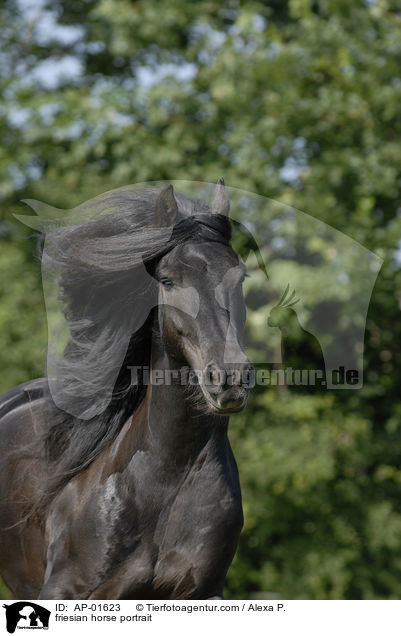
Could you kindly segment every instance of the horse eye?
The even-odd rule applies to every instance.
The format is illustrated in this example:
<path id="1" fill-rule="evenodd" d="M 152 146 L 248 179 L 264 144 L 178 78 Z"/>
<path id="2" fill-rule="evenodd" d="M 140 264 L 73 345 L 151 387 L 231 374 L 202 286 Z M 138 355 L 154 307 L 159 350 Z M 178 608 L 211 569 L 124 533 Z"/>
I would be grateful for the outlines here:
<path id="1" fill-rule="evenodd" d="M 168 288 L 173 286 L 173 282 L 171 280 L 167 279 L 163 279 L 159 282 L 161 282 L 161 284 Z"/>

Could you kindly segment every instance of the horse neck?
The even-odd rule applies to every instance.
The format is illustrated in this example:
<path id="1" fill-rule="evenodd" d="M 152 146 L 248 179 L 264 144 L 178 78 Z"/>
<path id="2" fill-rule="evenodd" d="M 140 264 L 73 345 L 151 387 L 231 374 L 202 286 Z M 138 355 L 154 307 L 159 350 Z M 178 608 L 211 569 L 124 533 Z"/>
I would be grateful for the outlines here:
<path id="1" fill-rule="evenodd" d="M 174 382 L 169 385 L 149 383 L 144 397 L 139 406 L 125 424 L 115 441 L 105 452 L 106 461 L 103 466 L 103 474 L 110 474 L 116 471 L 122 471 L 131 466 L 133 471 L 138 453 L 147 452 L 147 462 L 153 466 L 160 478 L 176 481 L 192 466 L 204 451 L 217 462 L 222 461 L 223 456 L 229 451 L 227 432 L 229 417 L 201 413 L 187 398 L 186 387 L 180 382 Z M 168 355 L 158 337 L 152 337 L 150 372 L 156 370 L 166 372 L 179 369 L 183 366 Z"/>
<path id="2" fill-rule="evenodd" d="M 185 385 L 178 379 L 170 383 L 149 384 L 145 399 L 146 409 L 146 435 L 147 441 L 160 458 L 172 461 L 178 467 L 193 462 L 205 446 L 208 446 L 211 452 L 219 453 L 226 447 L 227 435 L 228 417 L 224 417 L 202 413 L 188 399 Z M 161 376 L 168 377 L 181 369 L 183 365 L 177 360 L 168 355 L 159 339 L 155 338 L 152 343 L 151 372 L 158 371 Z"/>

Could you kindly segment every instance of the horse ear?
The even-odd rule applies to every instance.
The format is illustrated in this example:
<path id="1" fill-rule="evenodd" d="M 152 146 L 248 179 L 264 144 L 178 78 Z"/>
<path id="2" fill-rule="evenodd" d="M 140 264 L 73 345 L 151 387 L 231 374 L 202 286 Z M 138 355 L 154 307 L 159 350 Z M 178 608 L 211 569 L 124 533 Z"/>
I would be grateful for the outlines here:
<path id="1" fill-rule="evenodd" d="M 221 214 L 228 217 L 230 210 L 230 204 L 225 187 L 224 178 L 220 177 L 216 185 L 213 199 L 212 204 L 212 214 Z"/>
<path id="2" fill-rule="evenodd" d="M 159 227 L 166 227 L 174 223 L 178 214 L 178 208 L 174 193 L 173 187 L 171 184 L 161 190 L 156 203 L 156 225 Z"/>

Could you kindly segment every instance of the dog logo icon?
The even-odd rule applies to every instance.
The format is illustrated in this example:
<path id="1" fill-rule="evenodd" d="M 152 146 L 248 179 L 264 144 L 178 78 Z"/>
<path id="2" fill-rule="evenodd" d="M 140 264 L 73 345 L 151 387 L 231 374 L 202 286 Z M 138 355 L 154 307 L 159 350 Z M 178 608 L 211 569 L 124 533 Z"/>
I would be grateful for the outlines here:
<path id="1" fill-rule="evenodd" d="M 45 608 L 35 603 L 22 601 L 3 606 L 6 612 L 6 626 L 7 630 L 10 634 L 14 633 L 16 629 L 48 629 L 49 620 L 51 612 Z"/>

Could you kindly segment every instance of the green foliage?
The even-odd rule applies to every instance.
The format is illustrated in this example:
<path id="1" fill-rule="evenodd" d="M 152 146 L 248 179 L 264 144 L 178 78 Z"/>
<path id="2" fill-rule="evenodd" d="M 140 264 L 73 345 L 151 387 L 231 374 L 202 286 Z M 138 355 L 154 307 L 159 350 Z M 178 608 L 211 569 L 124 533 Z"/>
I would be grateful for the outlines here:
<path id="1" fill-rule="evenodd" d="M 40 269 L 27 262 L 24 253 L 16 248 L 13 243 L 3 243 L 0 255 L 0 270 L 2 275 L 0 281 L 0 343 L 2 370 L 0 377 L 0 391 L 3 392 L 12 387 L 23 382 L 28 378 L 39 377 L 44 374 L 44 362 L 46 350 L 46 320 L 41 292 L 38 286 L 38 279 L 40 275 Z"/>
<path id="2" fill-rule="evenodd" d="M 400 264 L 396 257 L 401 231 L 400 194 L 401 172 L 401 94 L 400 67 L 401 3 L 397 0 L 350 2 L 343 0 L 261 0 L 136 2 L 129 0 L 44 0 L 32 14 L 19 11 L 17 0 L 6 0 L 0 10 L 1 89 L 0 118 L 0 360 L 0 390 L 42 374 L 46 330 L 38 264 L 33 255 L 35 243 L 11 216 L 22 211 L 21 198 L 37 198 L 65 209 L 103 191 L 133 182 L 161 179 L 214 180 L 223 173 L 228 184 L 274 198 L 327 222 L 385 258 L 370 304 L 365 343 L 365 384 L 362 390 L 311 394 L 280 389 L 256 390 L 247 411 L 232 420 L 232 437 L 242 480 L 246 518 L 240 548 L 228 577 L 228 597 L 273 596 L 300 598 L 400 598 L 401 563 L 400 444 L 401 439 Z M 56 76 L 55 70 L 64 59 L 75 65 L 76 73 Z M 317 299 L 325 286 L 317 271 L 313 275 Z M 284 258 L 273 267 L 287 266 Z"/>
<path id="3" fill-rule="evenodd" d="M 260 397 L 258 413 L 252 419 L 252 435 L 248 429 L 250 416 L 242 416 L 234 428 L 233 441 L 242 476 L 246 523 L 240 550 L 229 574 L 228 587 L 230 594 L 239 598 L 243 596 L 243 581 L 247 581 L 248 593 L 307 599 L 322 598 L 397 598 L 400 561 L 397 557 L 401 516 L 397 500 L 388 495 L 400 474 L 395 467 L 385 467 L 377 462 L 376 449 L 377 441 L 369 421 L 360 415 L 351 412 L 340 414 L 334 394 L 317 396 L 299 395 L 291 399 L 286 393 L 279 395 L 270 390 Z"/>

